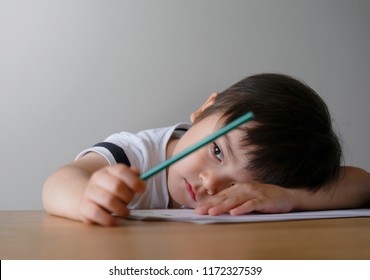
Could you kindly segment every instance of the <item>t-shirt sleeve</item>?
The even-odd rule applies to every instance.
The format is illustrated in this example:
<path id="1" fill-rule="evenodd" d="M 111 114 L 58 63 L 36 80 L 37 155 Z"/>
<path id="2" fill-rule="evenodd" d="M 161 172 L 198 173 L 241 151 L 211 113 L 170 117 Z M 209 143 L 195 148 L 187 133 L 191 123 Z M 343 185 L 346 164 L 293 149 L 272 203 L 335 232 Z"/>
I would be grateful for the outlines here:
<path id="1" fill-rule="evenodd" d="M 102 142 L 100 142 L 91 147 L 84 150 L 78 154 L 75 160 L 79 159 L 85 155 L 90 152 L 94 152 L 99 154 L 105 158 L 110 165 L 118 164 L 119 163 L 126 164 L 127 166 L 136 165 L 141 161 L 140 153 L 140 147 L 136 145 L 141 142 L 136 135 L 129 133 L 124 132 L 111 135 Z"/>

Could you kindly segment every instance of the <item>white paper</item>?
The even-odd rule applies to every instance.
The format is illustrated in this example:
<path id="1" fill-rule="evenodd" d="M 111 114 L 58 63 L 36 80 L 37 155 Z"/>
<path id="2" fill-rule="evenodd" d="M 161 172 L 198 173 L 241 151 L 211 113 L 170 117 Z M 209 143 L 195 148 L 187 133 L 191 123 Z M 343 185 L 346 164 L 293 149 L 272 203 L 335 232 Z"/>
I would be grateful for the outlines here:
<path id="1" fill-rule="evenodd" d="M 271 214 L 253 213 L 236 216 L 232 216 L 228 214 L 223 214 L 218 216 L 200 215 L 195 214 L 194 209 L 149 209 L 147 210 L 131 210 L 129 218 L 137 220 L 160 220 L 175 221 L 190 222 L 199 224 L 220 223 L 229 223 L 252 222 L 280 221 L 293 220 L 321 219 L 328 218 L 364 217 L 370 217 L 370 209 L 360 209 L 338 210 L 314 211 L 301 211 L 278 214 Z"/>

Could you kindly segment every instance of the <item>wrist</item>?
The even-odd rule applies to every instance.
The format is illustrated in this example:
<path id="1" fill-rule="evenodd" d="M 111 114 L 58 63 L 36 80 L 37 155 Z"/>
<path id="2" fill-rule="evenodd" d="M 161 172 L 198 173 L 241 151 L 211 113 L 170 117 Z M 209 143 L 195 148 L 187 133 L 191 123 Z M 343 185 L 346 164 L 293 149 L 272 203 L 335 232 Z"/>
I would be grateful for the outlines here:
<path id="1" fill-rule="evenodd" d="M 309 203 L 311 201 L 310 196 L 312 195 L 310 191 L 306 189 L 289 189 L 290 197 L 291 195 L 291 200 L 292 210 L 307 210 L 312 209 L 312 206 L 308 205 L 308 201 Z"/>

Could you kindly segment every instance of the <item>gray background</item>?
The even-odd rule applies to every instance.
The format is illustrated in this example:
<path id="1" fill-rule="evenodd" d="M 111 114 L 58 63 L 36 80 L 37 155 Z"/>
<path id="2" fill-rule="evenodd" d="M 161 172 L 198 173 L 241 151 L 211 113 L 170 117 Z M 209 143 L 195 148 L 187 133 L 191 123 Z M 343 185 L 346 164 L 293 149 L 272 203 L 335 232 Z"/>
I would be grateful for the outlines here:
<path id="1" fill-rule="evenodd" d="M 368 0 L 337 1 L 323 0 L 298 1 L 294 0 L 275 1 L 259 0 L 247 1 L 223 0 L 112 1 L 52 0 L 38 1 L 0 0 L 0 148 L 0 209 L 42 209 L 41 194 L 43 182 L 52 171 L 73 159 L 79 151 L 100 141 L 112 133 L 124 130 L 135 132 L 144 128 L 161 127 L 188 120 L 189 115 L 214 91 L 220 91 L 248 75 L 263 72 L 278 72 L 290 74 L 306 82 L 320 94 L 328 104 L 344 146 L 346 164 L 359 166 L 370 171 L 369 133 L 370 105 L 369 83 L 370 77 L 370 5 Z"/>

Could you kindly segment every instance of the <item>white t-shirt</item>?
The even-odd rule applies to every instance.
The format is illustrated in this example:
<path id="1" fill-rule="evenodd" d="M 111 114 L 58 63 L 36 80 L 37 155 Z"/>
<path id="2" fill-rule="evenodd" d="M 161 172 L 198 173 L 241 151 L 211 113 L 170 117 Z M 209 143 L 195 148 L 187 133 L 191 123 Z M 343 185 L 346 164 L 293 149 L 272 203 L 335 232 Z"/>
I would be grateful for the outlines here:
<path id="1" fill-rule="evenodd" d="M 114 134 L 105 139 L 104 142 L 99 143 L 94 146 L 83 151 L 76 157 L 76 161 L 88 152 L 95 152 L 101 155 L 107 160 L 110 165 L 116 164 L 120 162 L 129 165 L 138 167 L 142 174 L 166 159 L 166 148 L 169 140 L 176 130 L 185 131 L 189 129 L 190 124 L 185 123 L 181 123 L 173 126 L 162 128 L 152 129 L 141 131 L 136 134 L 125 132 Z M 145 192 L 141 194 L 136 194 L 128 206 L 129 209 L 163 209 L 168 208 L 169 200 L 169 196 L 166 177 L 166 172 L 165 170 L 148 179 L 146 183 L 147 188 Z"/>

